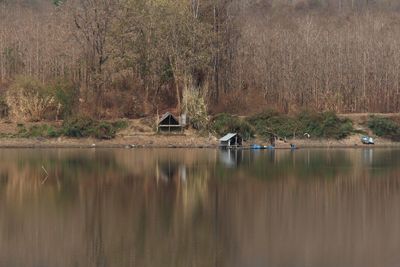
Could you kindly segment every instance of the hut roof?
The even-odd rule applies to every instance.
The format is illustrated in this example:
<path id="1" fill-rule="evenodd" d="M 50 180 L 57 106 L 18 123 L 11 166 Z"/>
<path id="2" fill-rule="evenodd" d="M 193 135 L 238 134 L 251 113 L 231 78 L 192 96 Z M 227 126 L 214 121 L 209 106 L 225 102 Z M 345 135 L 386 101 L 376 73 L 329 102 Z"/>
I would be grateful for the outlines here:
<path id="1" fill-rule="evenodd" d="M 223 137 L 219 140 L 223 142 L 224 142 L 228 141 L 237 135 L 239 134 L 236 133 L 229 133 L 227 134 Z"/>
<path id="2" fill-rule="evenodd" d="M 160 124 L 166 119 L 170 116 L 177 122 L 179 123 L 179 119 L 171 113 L 170 112 L 166 112 L 161 118 L 159 121 Z"/>

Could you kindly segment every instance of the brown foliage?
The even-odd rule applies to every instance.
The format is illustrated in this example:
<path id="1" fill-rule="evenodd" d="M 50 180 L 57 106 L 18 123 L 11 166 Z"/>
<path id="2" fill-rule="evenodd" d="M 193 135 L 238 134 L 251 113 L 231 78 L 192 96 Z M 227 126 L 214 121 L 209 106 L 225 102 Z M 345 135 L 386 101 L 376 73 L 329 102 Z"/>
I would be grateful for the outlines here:
<path id="1" fill-rule="evenodd" d="M 174 107 L 179 108 L 184 88 L 193 87 L 207 92 L 213 111 L 228 111 L 236 113 L 252 113 L 256 110 L 271 107 L 287 112 L 305 109 L 344 112 L 396 112 L 400 110 L 400 50 L 399 3 L 395 0 L 295 0 L 171 1 L 152 2 L 147 0 L 107 1 L 94 0 L 66 1 L 64 5 L 54 6 L 48 1 L 37 0 L 37 4 L 28 4 L 23 1 L 0 2 L 0 83 L 8 86 L 19 75 L 36 77 L 42 84 L 48 84 L 57 79 L 63 79 L 79 85 L 80 112 L 102 117 L 135 117 Z"/>
<path id="2" fill-rule="evenodd" d="M 293 13 L 287 16 L 269 14 L 262 20 L 258 18 L 249 18 L 243 23 L 242 36 L 238 42 L 234 73 L 236 86 L 232 87 L 241 90 L 245 89 L 244 84 L 265 94 L 265 104 L 275 104 L 287 111 L 294 105 L 321 110 L 333 110 L 341 112 L 366 112 L 370 111 L 383 112 L 399 111 L 400 107 L 398 102 L 399 92 L 399 84 L 400 32 L 396 22 L 400 16 L 395 13 L 387 13 L 373 12 L 349 14 L 345 17 L 334 15 L 323 16 L 319 13 L 315 14 Z"/>
<path id="3" fill-rule="evenodd" d="M 45 118 L 47 112 L 57 109 L 60 105 L 52 94 L 47 93 L 39 82 L 29 79 L 23 79 L 19 78 L 11 87 L 7 92 L 5 99 L 6 103 L 10 109 L 9 114 L 11 118 L 17 121 L 39 121 Z"/>

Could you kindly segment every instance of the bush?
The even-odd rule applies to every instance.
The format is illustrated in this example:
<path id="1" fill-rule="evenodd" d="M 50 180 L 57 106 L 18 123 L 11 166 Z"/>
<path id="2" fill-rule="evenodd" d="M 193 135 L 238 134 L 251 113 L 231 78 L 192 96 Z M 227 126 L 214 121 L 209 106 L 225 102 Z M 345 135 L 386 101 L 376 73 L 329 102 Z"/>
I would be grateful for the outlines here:
<path id="1" fill-rule="evenodd" d="M 268 110 L 249 118 L 248 122 L 255 127 L 257 134 L 268 138 L 276 135 L 280 137 L 290 137 L 294 136 L 296 131 L 297 127 L 296 123 L 294 119 L 288 116 L 284 115 L 272 110 Z"/>
<path id="2" fill-rule="evenodd" d="M 78 97 L 79 93 L 78 89 L 71 83 L 60 80 L 52 84 L 48 89 L 55 97 L 56 101 L 59 105 L 57 108 L 57 115 L 56 113 L 57 118 L 61 118 L 65 119 L 72 115 L 78 101 Z"/>
<path id="3" fill-rule="evenodd" d="M 338 117 L 334 112 L 315 113 L 306 111 L 301 113 L 297 117 L 297 121 L 302 132 L 310 134 L 312 137 L 323 138 L 330 138 L 341 139 L 345 138 L 353 133 L 354 131 L 353 125 L 351 120 L 346 118 L 343 119 Z"/>
<path id="4" fill-rule="evenodd" d="M 56 138 L 62 136 L 73 137 L 75 138 L 92 137 L 99 139 L 113 139 L 118 131 L 127 127 L 129 122 L 121 120 L 111 123 L 103 121 L 96 121 L 86 117 L 75 117 L 64 121 L 63 126 L 56 126 L 45 124 L 36 124 L 28 128 L 24 124 L 20 123 L 17 124 L 17 129 L 16 133 L 7 133 L 1 134 L 1 137 L 9 137 L 30 138 L 35 137 Z"/>
<path id="5" fill-rule="evenodd" d="M 46 125 L 35 125 L 31 127 L 26 132 L 26 137 L 43 137 L 47 134 L 47 130 L 48 126 Z"/>
<path id="6" fill-rule="evenodd" d="M 63 134 L 68 137 L 82 138 L 83 137 L 89 137 L 91 136 L 93 132 L 93 128 L 95 124 L 95 121 L 89 118 L 85 117 L 76 117 L 65 120 L 63 124 Z"/>
<path id="7" fill-rule="evenodd" d="M 105 122 L 102 122 L 98 123 L 94 126 L 92 136 L 98 139 L 111 139 L 115 138 L 117 130 L 116 129 L 112 124 Z"/>
<path id="8" fill-rule="evenodd" d="M 58 129 L 53 128 L 55 127 L 49 126 L 47 129 L 47 137 L 54 138 L 60 137 L 62 134 L 62 130 Z"/>
<path id="9" fill-rule="evenodd" d="M 369 128 L 371 129 L 374 134 L 380 137 L 384 137 L 394 139 L 399 139 L 400 132 L 400 128 L 398 124 L 394 121 L 388 118 L 381 117 L 375 116 L 370 116 L 367 123 Z"/>
<path id="10" fill-rule="evenodd" d="M 28 129 L 26 129 L 24 125 L 20 124 L 18 126 L 18 131 L 16 135 L 16 137 L 28 138 L 33 137 L 44 137 L 53 138 L 61 136 L 62 132 L 61 130 L 58 130 L 51 126 L 45 124 L 41 125 L 36 125 L 32 126 Z"/>
<path id="11" fill-rule="evenodd" d="M 62 136 L 73 137 L 75 138 L 92 137 L 99 139 L 110 139 L 115 138 L 117 131 L 126 126 L 127 122 L 118 121 L 113 123 L 95 121 L 89 118 L 83 117 L 76 117 L 65 121 L 62 126 L 58 128 L 50 125 L 45 124 L 39 125 L 34 125 L 28 128 L 25 127 L 24 124 L 17 124 L 17 132 L 15 135 L 11 135 L 11 137 L 19 137 L 23 138 L 38 137 L 54 138 Z"/>
<path id="12" fill-rule="evenodd" d="M 111 139 L 115 137 L 116 133 L 119 129 L 112 124 L 107 122 L 99 122 L 86 117 L 77 117 L 66 120 L 63 124 L 63 134 L 68 137 L 82 138 L 85 137 L 94 137 L 98 139 Z M 118 125 L 121 126 L 123 125 Z"/>
<path id="13" fill-rule="evenodd" d="M 342 139 L 354 132 L 352 122 L 348 119 L 342 119 L 332 112 L 319 113 L 307 112 L 308 111 L 302 112 L 295 116 L 290 116 L 282 114 L 272 110 L 270 110 L 249 118 L 248 122 L 255 127 L 257 134 L 268 138 L 275 135 L 284 138 L 303 137 L 306 132 L 315 138 L 329 138 Z"/>
<path id="14" fill-rule="evenodd" d="M 56 108 L 57 104 L 54 95 L 48 92 L 40 82 L 34 79 L 27 77 L 21 76 L 15 80 L 7 92 L 5 97 L 6 103 L 10 110 L 10 115 L 13 119 L 25 121 L 38 121 L 43 119 L 45 114 L 49 109 Z"/>
<path id="15" fill-rule="evenodd" d="M 255 132 L 254 128 L 247 122 L 246 121 L 234 116 L 225 113 L 221 113 L 221 114 L 216 115 L 213 119 L 210 126 L 211 130 L 220 136 L 222 136 L 229 132 L 240 133 L 245 140 L 249 139 L 254 136 Z"/>

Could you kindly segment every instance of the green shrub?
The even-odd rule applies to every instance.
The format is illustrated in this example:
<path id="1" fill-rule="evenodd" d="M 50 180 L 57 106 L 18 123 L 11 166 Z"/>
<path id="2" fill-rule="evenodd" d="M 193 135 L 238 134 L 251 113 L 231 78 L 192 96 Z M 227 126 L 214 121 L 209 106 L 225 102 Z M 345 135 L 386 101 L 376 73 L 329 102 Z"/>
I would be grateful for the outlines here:
<path id="1" fill-rule="evenodd" d="M 30 138 L 35 137 L 56 138 L 62 136 L 77 138 L 92 137 L 99 139 L 113 139 L 118 131 L 127 127 L 129 122 L 121 120 L 111 123 L 103 121 L 96 121 L 86 117 L 75 117 L 64 121 L 63 125 L 60 127 L 44 124 L 37 124 L 28 128 L 22 123 L 17 124 L 17 132 L 14 134 L 4 134 L 3 137 L 9 137 Z"/>
<path id="2" fill-rule="evenodd" d="M 47 129 L 47 136 L 51 138 L 56 138 L 61 136 L 62 134 L 62 129 L 55 129 L 53 126 L 49 126 Z"/>
<path id="3" fill-rule="evenodd" d="M 27 136 L 25 137 L 41 137 L 45 135 L 46 132 L 47 134 L 47 125 L 35 125 L 31 127 L 30 127 L 28 131 L 26 133 Z"/>
<path id="4" fill-rule="evenodd" d="M 255 132 L 254 128 L 246 121 L 239 118 L 235 116 L 230 115 L 230 114 L 223 113 L 215 116 L 212 121 L 210 126 L 211 130 L 220 136 L 222 136 L 229 132 L 240 133 L 245 140 L 246 140 L 254 136 Z"/>
<path id="5" fill-rule="evenodd" d="M 52 126 L 44 124 L 40 125 L 34 125 L 27 129 L 24 125 L 20 124 L 18 126 L 18 131 L 15 137 L 27 138 L 36 137 L 40 137 L 53 138 L 61 136 L 62 132 L 61 131 L 56 129 Z"/>
<path id="6" fill-rule="evenodd" d="M 341 139 L 345 138 L 353 133 L 354 131 L 353 125 L 351 120 L 346 118 L 340 118 L 333 112 L 315 113 L 306 111 L 301 113 L 297 117 L 297 121 L 300 126 L 301 132 L 310 134 L 312 137 L 323 138 L 330 138 Z"/>
<path id="7" fill-rule="evenodd" d="M 297 127 L 296 121 L 292 118 L 286 115 L 284 115 L 272 110 L 268 110 L 249 118 L 248 121 L 255 129 L 258 134 L 265 137 L 270 137 L 276 135 L 280 137 L 291 137 L 295 134 Z"/>
<path id="8" fill-rule="evenodd" d="M 96 124 L 93 129 L 93 134 L 92 132 L 93 137 L 97 138 L 98 139 L 111 139 L 115 138 L 117 130 L 116 129 L 112 124 L 105 122 L 99 122 L 101 123 L 96 123 Z"/>
<path id="9" fill-rule="evenodd" d="M 370 116 L 367 123 L 368 127 L 371 129 L 374 134 L 380 137 L 384 137 L 394 139 L 399 139 L 400 131 L 400 126 L 394 121 L 388 118 L 381 117 L 375 116 Z"/>
<path id="10" fill-rule="evenodd" d="M 116 133 L 119 129 L 118 127 L 122 127 L 126 124 L 122 123 L 117 123 L 117 125 L 112 124 L 112 123 L 96 121 L 86 117 L 74 117 L 76 118 L 71 118 L 63 122 L 63 134 L 68 137 L 82 138 L 85 137 L 93 137 L 99 139 L 111 139 L 115 137 Z"/>
<path id="11" fill-rule="evenodd" d="M 76 117 L 65 120 L 63 124 L 63 134 L 68 137 L 82 138 L 83 137 L 89 137 L 93 135 L 93 129 L 96 123 L 95 121 L 89 118 L 85 117 Z"/>
<path id="12" fill-rule="evenodd" d="M 60 80 L 53 83 L 48 89 L 51 93 L 55 95 L 56 101 L 59 105 L 59 110 L 57 110 L 57 115 L 61 118 L 65 119 L 72 115 L 78 101 L 79 92 L 77 88 L 71 83 Z"/>
<path id="13" fill-rule="evenodd" d="M 348 136 L 354 132 L 352 122 L 348 119 L 342 119 L 332 112 L 319 113 L 309 112 L 308 111 L 302 112 L 295 116 L 290 116 L 282 114 L 272 110 L 270 110 L 249 118 L 248 122 L 255 127 L 256 133 L 267 138 L 276 135 L 283 138 L 304 137 L 305 132 L 314 138 L 329 138 L 342 139 Z"/>

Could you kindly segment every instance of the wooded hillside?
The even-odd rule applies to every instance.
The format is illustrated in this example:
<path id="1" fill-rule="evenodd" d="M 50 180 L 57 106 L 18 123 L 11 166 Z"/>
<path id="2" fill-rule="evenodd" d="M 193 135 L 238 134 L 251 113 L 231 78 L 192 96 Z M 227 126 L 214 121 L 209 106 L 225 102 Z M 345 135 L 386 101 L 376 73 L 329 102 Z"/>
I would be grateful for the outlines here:
<path id="1" fill-rule="evenodd" d="M 154 114 L 173 108 L 177 111 L 187 106 L 185 95 L 192 95 L 202 99 L 210 112 L 225 112 L 249 114 L 272 108 L 288 113 L 306 109 L 317 111 L 356 112 L 398 112 L 400 108 L 400 2 L 393 0 L 58 0 L 0 0 L 0 87 L 1 91 L 0 112 L 18 120 L 35 120 L 61 118 L 75 114 L 84 114 L 99 118 L 136 117 Z"/>

